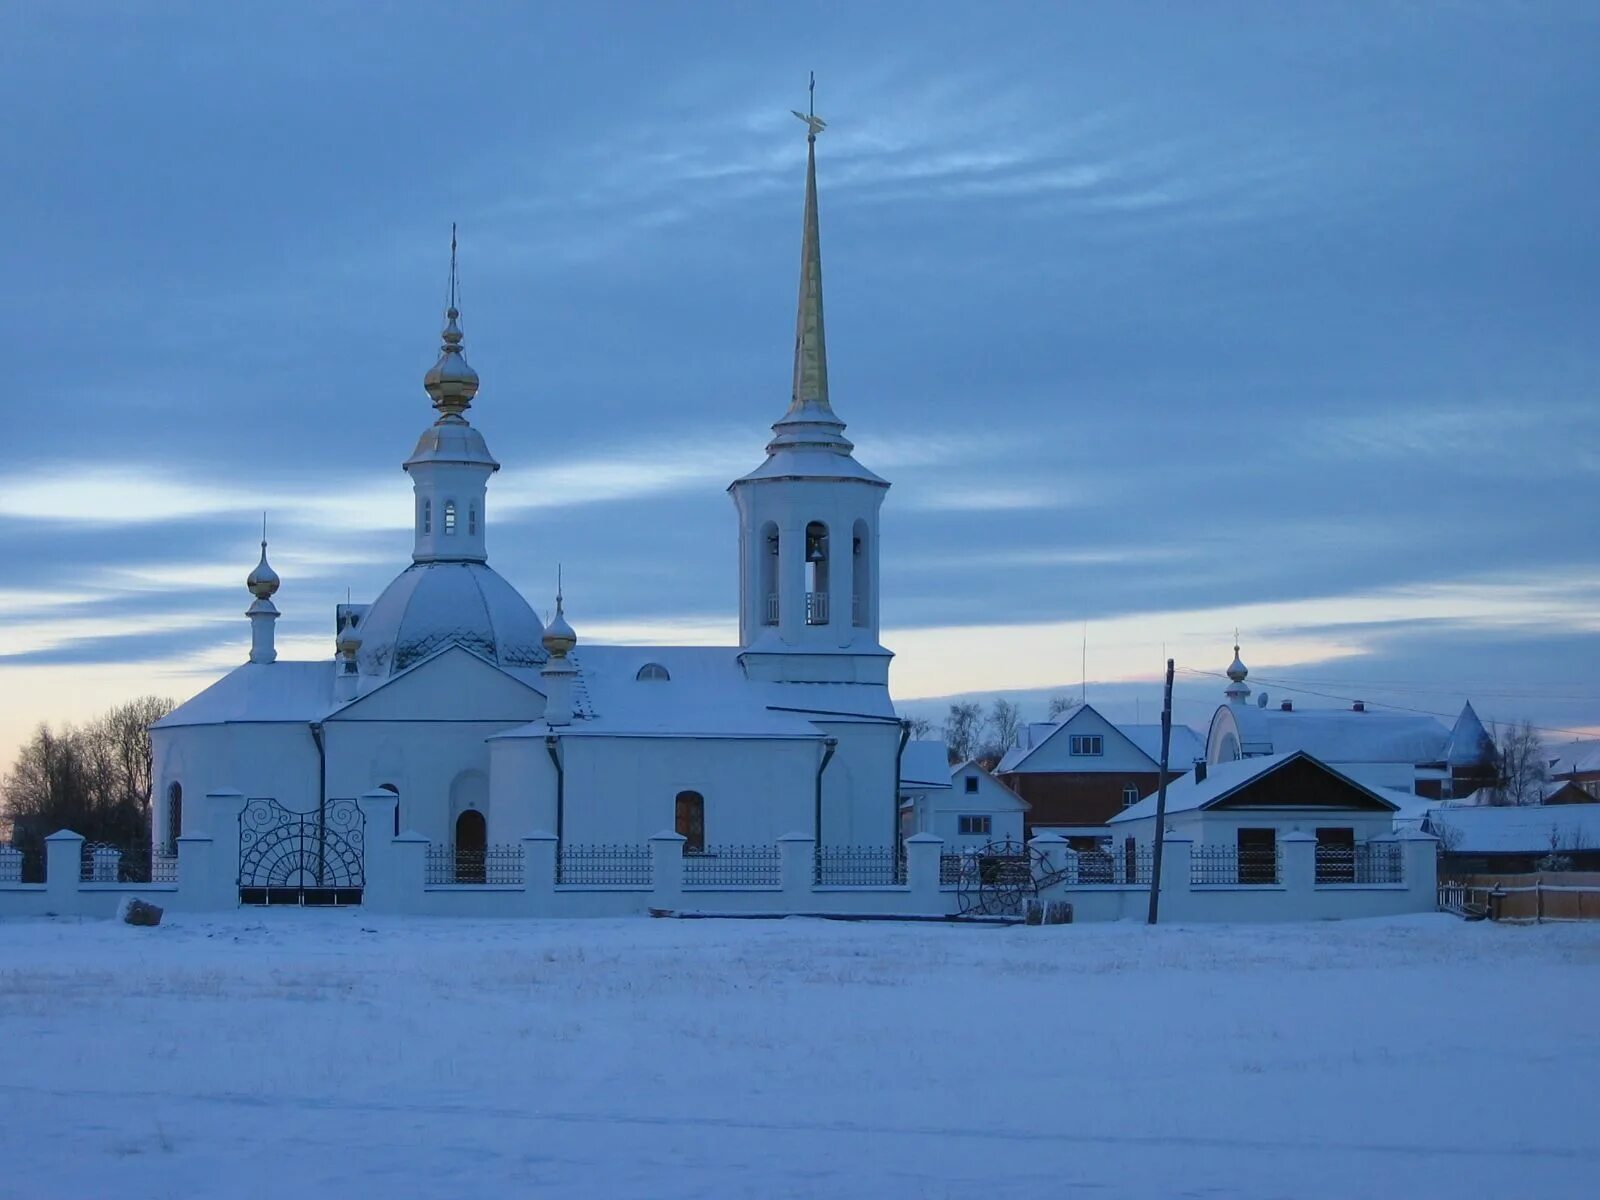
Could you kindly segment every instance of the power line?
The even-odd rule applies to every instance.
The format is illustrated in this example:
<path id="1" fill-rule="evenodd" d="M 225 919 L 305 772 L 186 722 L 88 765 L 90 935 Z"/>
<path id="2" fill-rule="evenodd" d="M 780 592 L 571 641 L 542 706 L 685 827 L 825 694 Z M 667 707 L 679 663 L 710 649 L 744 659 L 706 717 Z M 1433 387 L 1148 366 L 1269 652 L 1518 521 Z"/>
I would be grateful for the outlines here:
<path id="1" fill-rule="evenodd" d="M 1256 677 L 1252 681 L 1292 692 L 1354 704 L 1358 699 L 1366 704 L 1453 721 L 1459 714 L 1425 709 L 1382 701 L 1368 700 L 1363 697 L 1345 696 L 1294 685 L 1282 680 Z M 1584 731 L 1533 725 L 1528 727 L 1540 733 L 1557 733 L 1581 739 L 1592 735 Z M 1226 678 L 1224 673 L 1187 668 L 1179 668 L 1186 674 L 1219 678 Z M 1491 723 L 1505 723 L 1498 722 L 1491 718 Z"/>

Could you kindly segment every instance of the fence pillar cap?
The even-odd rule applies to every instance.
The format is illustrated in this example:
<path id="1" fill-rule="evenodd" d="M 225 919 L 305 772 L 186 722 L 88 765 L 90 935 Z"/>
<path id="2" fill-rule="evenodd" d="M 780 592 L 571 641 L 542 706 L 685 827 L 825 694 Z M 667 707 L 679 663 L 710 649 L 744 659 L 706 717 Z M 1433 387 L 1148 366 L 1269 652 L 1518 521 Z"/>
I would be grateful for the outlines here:
<path id="1" fill-rule="evenodd" d="M 557 836 L 553 833 L 541 830 L 537 830 L 522 836 L 521 840 L 525 842 L 529 841 L 550 842 L 554 842 L 558 841 Z"/>
<path id="2" fill-rule="evenodd" d="M 652 842 L 675 842 L 681 844 L 686 843 L 687 839 L 684 835 L 679 834 L 674 831 L 664 830 L 652 835 L 649 839 Z"/>
<path id="3" fill-rule="evenodd" d="M 85 839 L 82 835 L 67 829 L 61 829 L 43 839 L 48 843 L 76 841 L 82 843 Z"/>
<path id="4" fill-rule="evenodd" d="M 363 800 L 391 800 L 398 801 L 398 794 L 385 789 L 379 788 L 361 793 L 358 799 Z"/>
<path id="5" fill-rule="evenodd" d="M 777 840 L 781 843 L 790 842 L 812 842 L 815 840 L 812 834 L 801 832 L 792 832 L 781 835 Z"/>
<path id="6" fill-rule="evenodd" d="M 181 834 L 174 839 L 177 843 L 189 842 L 210 842 L 214 841 L 213 836 L 207 833 L 201 832 Z"/>
<path id="7" fill-rule="evenodd" d="M 904 841 L 908 845 L 944 844 L 944 839 L 935 834 L 924 832 L 907 837 Z"/>
<path id="8" fill-rule="evenodd" d="M 1418 827 L 1412 827 L 1387 835 L 1397 841 L 1440 841 L 1437 836 Z"/>
<path id="9" fill-rule="evenodd" d="M 1181 834 L 1168 830 L 1164 835 L 1161 840 L 1164 844 L 1173 844 L 1182 843 L 1193 844 L 1195 840 L 1192 836 Z"/>
<path id="10" fill-rule="evenodd" d="M 1058 833 L 1048 832 L 1036 836 L 1032 839 L 1030 844 L 1049 844 L 1066 843 L 1067 839 Z"/>

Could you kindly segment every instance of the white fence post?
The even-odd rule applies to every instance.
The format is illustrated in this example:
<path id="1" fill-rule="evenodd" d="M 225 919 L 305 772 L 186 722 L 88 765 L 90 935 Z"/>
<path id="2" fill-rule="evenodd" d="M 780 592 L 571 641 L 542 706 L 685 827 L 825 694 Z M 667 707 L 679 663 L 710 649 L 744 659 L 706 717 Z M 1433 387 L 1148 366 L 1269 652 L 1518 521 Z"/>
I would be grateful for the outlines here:
<path id="1" fill-rule="evenodd" d="M 545 915 L 552 912 L 558 842 L 555 834 L 542 831 L 537 831 L 523 837 L 524 911 L 529 915 Z"/>
<path id="2" fill-rule="evenodd" d="M 47 895 L 52 912 L 74 915 L 77 911 L 84 838 L 75 832 L 63 829 L 45 838 Z"/>
<path id="3" fill-rule="evenodd" d="M 671 911 L 681 907 L 683 900 L 683 850 L 687 839 L 674 831 L 662 831 L 651 837 L 652 883 L 651 907 Z"/>
<path id="4" fill-rule="evenodd" d="M 808 833 L 792 832 L 779 837 L 780 875 L 784 908 L 791 913 L 813 911 L 815 903 L 812 891 L 815 875 L 815 839 Z"/>
<path id="5" fill-rule="evenodd" d="M 385 880 L 373 906 L 375 910 L 402 913 L 417 913 L 425 910 L 424 896 L 427 854 L 430 843 L 422 834 L 409 830 L 389 839 L 389 852 Z M 370 891 L 363 894 L 363 907 L 368 906 Z"/>
<path id="6" fill-rule="evenodd" d="M 1415 828 L 1410 828 L 1397 834 L 1402 860 L 1403 879 L 1410 898 L 1410 910 L 1415 911 L 1428 911 L 1438 906 L 1438 837 Z"/>
<path id="7" fill-rule="evenodd" d="M 945 915 L 945 903 L 940 890 L 940 858 L 945 844 L 943 839 L 931 833 L 920 833 L 905 839 L 909 893 L 909 902 L 914 913 L 925 915 Z"/>
<path id="8" fill-rule="evenodd" d="M 420 895 L 409 902 L 401 895 L 399 871 L 404 851 L 397 856 L 394 831 L 398 801 L 398 795 L 383 788 L 364 793 L 356 799 L 363 818 L 362 856 L 363 878 L 363 906 L 385 912 L 403 911 L 420 904 Z"/>
<path id="9" fill-rule="evenodd" d="M 219 900 L 224 888 L 232 893 L 232 901 L 225 907 L 236 907 L 238 902 L 237 887 L 239 876 L 240 842 L 240 819 L 246 804 L 246 797 L 239 790 L 225 789 L 205 794 L 194 832 L 210 834 L 213 844 L 212 854 L 213 876 L 211 883 L 213 902 Z"/>
<path id="10" fill-rule="evenodd" d="M 1316 838 L 1314 834 L 1292 829 L 1279 835 L 1278 840 L 1281 863 L 1280 885 L 1285 889 L 1287 915 L 1294 919 L 1316 915 L 1315 887 L 1316 883 Z"/>
<path id="11" fill-rule="evenodd" d="M 1191 882 L 1193 839 L 1168 833 L 1163 837 L 1159 905 L 1159 919 L 1183 920 L 1194 912 L 1191 900 Z"/>
<path id="12" fill-rule="evenodd" d="M 216 911 L 237 906 L 236 873 L 225 870 L 226 864 L 218 862 L 214 837 L 205 833 L 185 833 L 176 838 L 178 863 L 177 870 L 178 890 L 175 897 L 176 907 L 193 912 Z"/>
<path id="13" fill-rule="evenodd" d="M 1067 851 L 1069 844 L 1065 838 L 1056 833 L 1044 833 L 1028 841 L 1028 846 L 1040 855 L 1047 873 L 1054 875 L 1064 870 L 1065 864 L 1063 853 Z"/>

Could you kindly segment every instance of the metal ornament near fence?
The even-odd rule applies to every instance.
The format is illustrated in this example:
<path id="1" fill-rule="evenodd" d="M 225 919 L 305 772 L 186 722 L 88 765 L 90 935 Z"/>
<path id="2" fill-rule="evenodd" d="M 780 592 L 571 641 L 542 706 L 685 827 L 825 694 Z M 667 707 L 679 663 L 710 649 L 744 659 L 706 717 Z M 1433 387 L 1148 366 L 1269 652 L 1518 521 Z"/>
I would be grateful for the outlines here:
<path id="1" fill-rule="evenodd" d="M 177 855 L 145 845 L 123 847 L 104 842 L 87 841 L 83 844 L 79 882 L 104 883 L 177 883 Z"/>
<path id="2" fill-rule="evenodd" d="M 955 858 L 950 868 L 955 877 L 959 913 L 964 916 L 1023 916 L 1027 900 L 1037 897 L 1040 891 L 1064 880 L 1068 872 L 1052 865 L 1042 852 L 1018 840 L 1004 839 L 953 856 L 941 856 L 941 883 L 946 876 L 945 858 Z"/>
<path id="3" fill-rule="evenodd" d="M 302 813 L 288 810 L 269 797 L 249 799 L 240 815 L 239 887 L 241 903 L 358 904 L 364 884 L 364 816 L 354 799 L 330 799 L 320 809 Z"/>

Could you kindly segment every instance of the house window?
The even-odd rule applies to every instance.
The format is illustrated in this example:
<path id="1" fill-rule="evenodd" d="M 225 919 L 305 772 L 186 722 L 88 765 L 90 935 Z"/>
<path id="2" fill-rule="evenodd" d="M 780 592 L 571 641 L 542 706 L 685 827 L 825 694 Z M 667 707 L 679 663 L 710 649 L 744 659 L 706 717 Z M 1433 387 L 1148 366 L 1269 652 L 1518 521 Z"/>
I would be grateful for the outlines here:
<path id="1" fill-rule="evenodd" d="M 965 777 L 964 784 L 965 793 L 970 794 L 975 794 L 978 792 L 979 784 L 978 778 L 974 775 L 969 775 Z"/>
<path id="2" fill-rule="evenodd" d="M 685 839 L 683 850 L 687 853 L 703 853 L 705 848 L 704 815 L 704 799 L 700 793 L 690 790 L 678 792 L 675 801 L 675 831 Z"/>
<path id="3" fill-rule="evenodd" d="M 1140 798 L 1139 790 L 1137 786 L 1133 784 L 1128 784 L 1124 786 L 1122 796 L 1122 804 L 1124 809 L 1131 807 L 1139 802 Z"/>
<path id="4" fill-rule="evenodd" d="M 456 508 L 454 500 L 445 502 L 443 513 L 443 532 L 447 535 L 453 535 L 456 530 Z"/>
<path id="5" fill-rule="evenodd" d="M 670 681 L 670 675 L 666 668 L 660 664 L 651 662 L 642 666 L 636 674 L 636 681 Z"/>
<path id="6" fill-rule="evenodd" d="M 962 835 L 969 835 L 988 836 L 991 832 L 991 826 L 992 818 L 987 815 L 961 815 L 958 819 L 958 832 Z"/>
<path id="7" fill-rule="evenodd" d="M 1070 735 L 1070 755 L 1075 756 L 1101 756 L 1103 752 L 1103 739 L 1101 735 Z"/>

